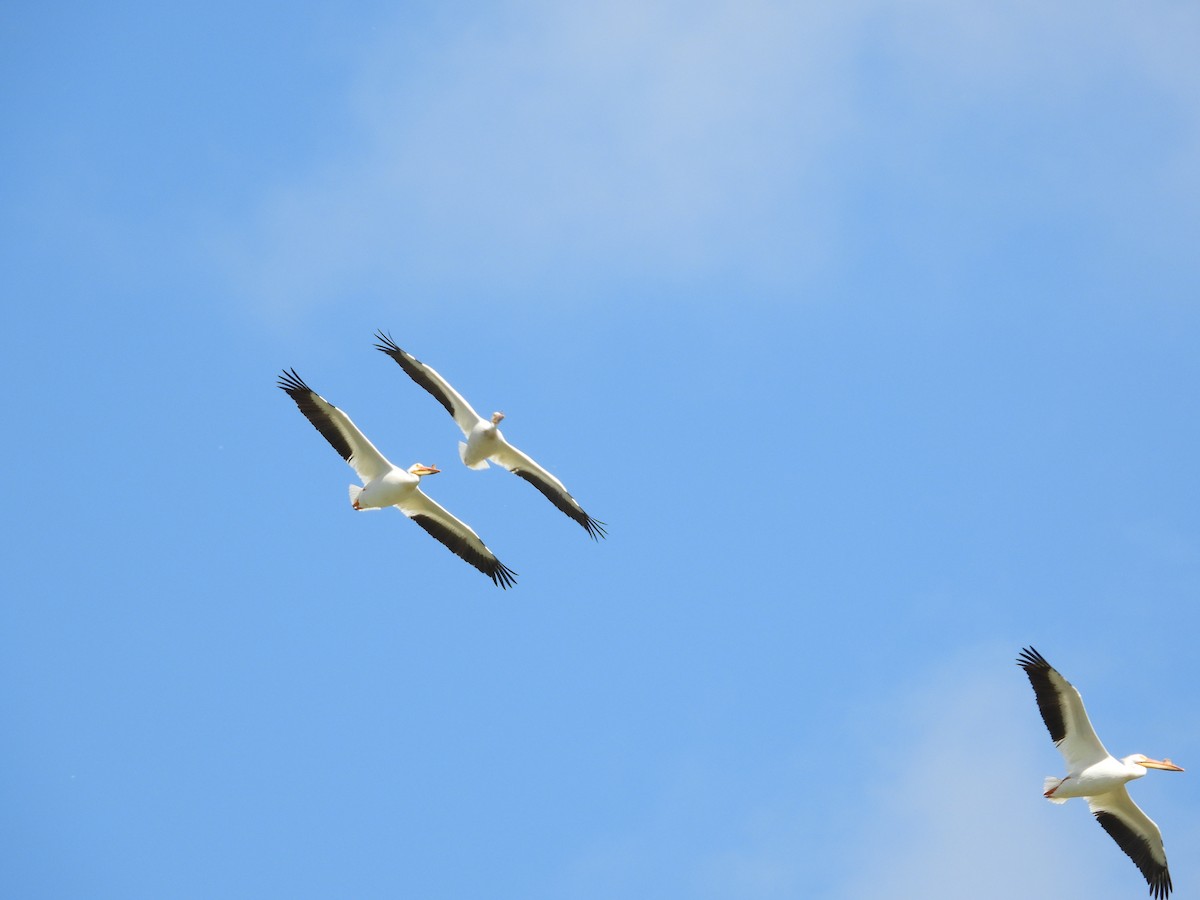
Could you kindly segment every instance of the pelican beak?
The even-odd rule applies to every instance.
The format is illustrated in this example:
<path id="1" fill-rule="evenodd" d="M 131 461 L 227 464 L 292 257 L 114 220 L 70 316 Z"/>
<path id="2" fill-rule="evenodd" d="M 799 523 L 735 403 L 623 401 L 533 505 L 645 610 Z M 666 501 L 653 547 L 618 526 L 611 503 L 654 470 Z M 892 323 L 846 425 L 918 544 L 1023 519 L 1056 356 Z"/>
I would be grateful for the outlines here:
<path id="1" fill-rule="evenodd" d="M 1145 767 L 1169 771 L 1176 771 L 1181 772 L 1186 770 L 1174 764 L 1168 758 L 1160 761 L 1156 760 L 1146 760 L 1139 764 Z"/>

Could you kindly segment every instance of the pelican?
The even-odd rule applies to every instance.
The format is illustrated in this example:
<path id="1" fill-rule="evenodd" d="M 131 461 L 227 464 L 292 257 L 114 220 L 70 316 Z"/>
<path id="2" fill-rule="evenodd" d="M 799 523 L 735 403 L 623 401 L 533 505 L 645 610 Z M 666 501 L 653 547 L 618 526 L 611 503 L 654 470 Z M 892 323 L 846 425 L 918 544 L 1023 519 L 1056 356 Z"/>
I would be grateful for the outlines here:
<path id="1" fill-rule="evenodd" d="M 453 387 L 433 369 L 402 349 L 387 335 L 381 331 L 376 333 L 376 348 L 392 357 L 413 380 L 436 398 L 451 415 L 467 440 L 459 443 L 460 458 L 468 468 L 479 470 L 488 468 L 488 459 L 529 482 L 560 510 L 583 527 L 593 540 L 606 536 L 604 524 L 589 516 L 566 489 L 562 482 L 527 455 L 507 442 L 498 427 L 505 414 L 495 411 L 489 420 L 481 417 Z"/>
<path id="2" fill-rule="evenodd" d="M 1142 777 L 1151 769 L 1181 772 L 1169 759 L 1156 760 L 1139 753 L 1117 759 L 1109 754 L 1099 740 L 1089 721 L 1079 692 L 1033 648 L 1021 650 L 1017 663 L 1026 672 L 1033 687 L 1040 712 L 1052 738 L 1065 760 L 1068 772 L 1064 778 L 1046 777 L 1042 796 L 1058 805 L 1074 797 L 1086 798 L 1093 816 L 1138 867 L 1148 883 L 1152 898 L 1166 898 L 1173 889 L 1159 827 L 1131 800 L 1125 784 Z"/>
<path id="3" fill-rule="evenodd" d="M 363 485 L 349 485 L 349 497 L 354 510 L 380 509 L 393 505 L 462 559 L 482 572 L 504 590 L 515 584 L 515 573 L 501 563 L 473 530 L 423 493 L 419 486 L 422 477 L 439 473 L 437 468 L 417 463 L 404 470 L 395 466 L 382 455 L 343 412 L 316 393 L 292 370 L 283 370 L 277 385 L 290 396 L 304 415 L 356 472 Z"/>

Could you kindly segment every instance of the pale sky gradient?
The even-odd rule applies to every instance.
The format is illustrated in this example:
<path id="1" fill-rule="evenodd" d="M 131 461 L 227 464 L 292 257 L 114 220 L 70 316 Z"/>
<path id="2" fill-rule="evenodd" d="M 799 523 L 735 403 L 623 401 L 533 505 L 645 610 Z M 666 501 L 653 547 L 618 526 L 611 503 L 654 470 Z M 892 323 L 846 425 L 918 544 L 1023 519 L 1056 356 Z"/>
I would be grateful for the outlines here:
<path id="1" fill-rule="evenodd" d="M 2 12 L 0 268 L 6 273 L 7 549 L 0 619 L 0 896 L 39 898 L 779 898 L 1142 897 L 1142 877 L 1078 802 L 1057 808 L 1040 799 L 1041 778 L 1061 769 L 1015 654 L 1031 643 L 1080 688 L 1109 750 L 1171 757 L 1190 771 L 1149 775 L 1131 793 L 1163 828 L 1178 898 L 1199 890 L 1199 590 L 1200 237 L 1200 10 L 1183 3 L 863 3 L 518 3 L 46 6 Z M 352 473 L 273 383 L 292 366 L 398 462 L 440 465 L 426 491 L 473 526 L 520 579 L 503 593 L 394 511 L 357 516 L 345 501 Z M 440 371 L 480 410 L 504 410 L 506 435 L 557 474 L 611 535 L 597 545 L 519 478 L 459 466 L 456 428 L 442 409 L 371 345 L 376 328 Z"/>

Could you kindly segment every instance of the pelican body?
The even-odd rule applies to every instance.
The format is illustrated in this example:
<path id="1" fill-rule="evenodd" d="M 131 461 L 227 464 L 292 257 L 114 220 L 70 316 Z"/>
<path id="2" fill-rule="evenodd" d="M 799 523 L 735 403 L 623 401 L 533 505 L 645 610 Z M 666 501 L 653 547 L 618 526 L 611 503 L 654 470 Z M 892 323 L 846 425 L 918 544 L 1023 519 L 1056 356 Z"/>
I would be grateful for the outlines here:
<path id="1" fill-rule="evenodd" d="M 350 485 L 351 504 L 355 510 L 381 509 L 391 506 L 403 507 L 414 499 L 414 494 L 419 491 L 419 486 L 422 476 L 440 473 L 439 469 L 418 463 L 405 470 L 393 466 L 361 487 Z"/>
<path id="2" fill-rule="evenodd" d="M 1167 759 L 1157 760 L 1138 753 L 1118 759 L 1109 754 L 1097 737 L 1088 717 L 1080 693 L 1031 646 L 1021 651 L 1016 662 L 1026 673 L 1034 690 L 1038 706 L 1051 737 L 1066 762 L 1067 774 L 1063 777 L 1045 777 L 1042 795 L 1052 803 L 1061 804 L 1072 798 L 1086 799 L 1093 816 L 1137 866 L 1147 881 L 1151 897 L 1161 900 L 1171 894 L 1172 884 L 1160 829 L 1134 802 L 1125 787 L 1129 782 L 1142 777 L 1151 769 L 1180 772 L 1184 770 Z"/>
<path id="3" fill-rule="evenodd" d="M 504 414 L 498 411 L 493 413 L 490 420 L 480 419 L 466 434 L 466 441 L 459 443 L 460 458 L 468 468 L 479 470 L 489 468 L 488 459 L 499 455 L 508 445 L 498 427 L 499 423 L 504 419 Z"/>
<path id="4" fill-rule="evenodd" d="M 1117 759 L 1111 755 L 1079 771 L 1070 773 L 1062 779 L 1048 778 L 1048 782 L 1055 783 L 1046 787 L 1043 794 L 1049 801 L 1062 803 L 1071 798 L 1085 798 L 1107 793 L 1122 788 L 1131 781 L 1144 777 L 1151 768 L 1170 771 L 1184 771 L 1169 760 L 1153 760 L 1140 753 Z"/>

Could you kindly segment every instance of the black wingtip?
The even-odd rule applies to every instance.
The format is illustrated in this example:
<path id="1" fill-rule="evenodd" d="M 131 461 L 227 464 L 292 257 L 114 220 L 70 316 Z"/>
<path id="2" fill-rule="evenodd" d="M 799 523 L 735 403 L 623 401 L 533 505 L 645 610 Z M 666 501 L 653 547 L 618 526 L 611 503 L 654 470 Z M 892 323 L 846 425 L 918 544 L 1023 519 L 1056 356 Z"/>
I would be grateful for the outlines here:
<path id="1" fill-rule="evenodd" d="M 506 590 L 510 587 L 515 587 L 517 574 L 498 560 L 496 560 L 495 567 L 488 573 L 494 583 L 502 589 Z"/>
<path id="2" fill-rule="evenodd" d="M 598 539 L 607 537 L 606 523 L 600 521 L 587 516 L 581 523 L 589 535 L 593 540 L 598 542 Z"/>
<path id="3" fill-rule="evenodd" d="M 1148 883 L 1150 896 L 1158 900 L 1168 897 L 1173 887 L 1168 867 L 1155 859 L 1149 844 L 1143 836 L 1134 831 L 1126 821 L 1111 812 L 1101 810 L 1093 814 L 1096 820 L 1130 858 L 1138 868 Z"/>
<path id="4" fill-rule="evenodd" d="M 296 372 L 294 368 L 290 369 L 285 368 L 279 377 L 277 384 L 279 388 L 290 394 L 297 392 L 301 392 L 314 393 L 311 389 Z"/>
<path id="5" fill-rule="evenodd" d="M 394 354 L 403 353 L 402 349 L 394 342 L 389 333 L 385 333 L 381 329 L 376 331 L 375 336 L 377 342 L 374 346 L 380 351 L 392 355 Z"/>
<path id="6" fill-rule="evenodd" d="M 1039 711 L 1053 742 L 1058 745 L 1066 738 L 1066 723 L 1063 707 L 1063 699 L 1054 676 L 1058 676 L 1058 680 L 1063 680 L 1043 656 L 1032 647 L 1022 648 L 1016 664 L 1024 670 L 1034 691 Z"/>
<path id="7" fill-rule="evenodd" d="M 461 533 L 434 516 L 418 513 L 409 515 L 410 519 L 461 559 L 491 579 L 494 584 L 504 589 L 515 586 L 517 574 L 499 561 L 491 551 L 480 540 L 477 547 Z"/>
<path id="8" fill-rule="evenodd" d="M 1028 672 L 1032 669 L 1051 669 L 1052 667 L 1044 657 L 1031 646 L 1022 649 L 1017 658 L 1016 664 L 1024 669 Z"/>

